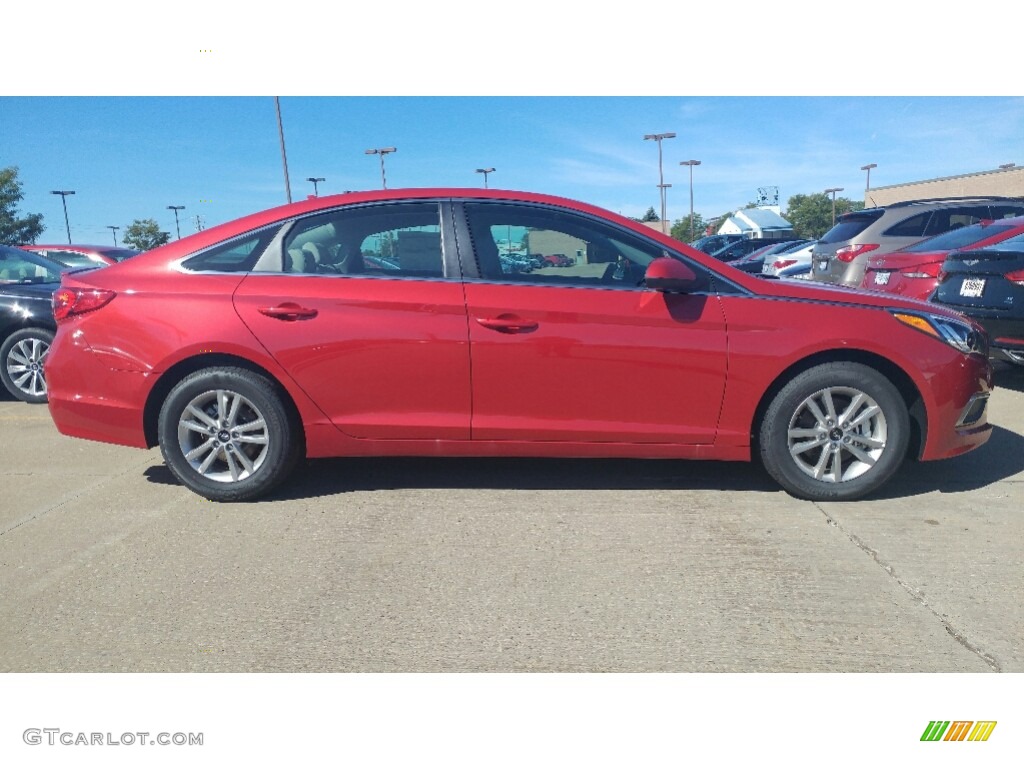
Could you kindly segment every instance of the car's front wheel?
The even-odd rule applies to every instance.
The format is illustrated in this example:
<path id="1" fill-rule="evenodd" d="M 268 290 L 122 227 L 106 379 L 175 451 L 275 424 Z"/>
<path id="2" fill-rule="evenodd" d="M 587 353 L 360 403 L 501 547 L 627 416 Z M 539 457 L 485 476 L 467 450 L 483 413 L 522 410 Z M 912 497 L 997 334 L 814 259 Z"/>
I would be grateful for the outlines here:
<path id="1" fill-rule="evenodd" d="M 191 490 L 213 501 L 244 501 L 266 494 L 286 478 L 302 455 L 301 435 L 275 384 L 263 376 L 242 368 L 203 369 L 186 377 L 170 391 L 160 411 L 158 425 L 159 442 L 165 462 L 174 475 Z"/>
<path id="2" fill-rule="evenodd" d="M 910 422 L 907 405 L 894 385 L 881 373 L 866 365 L 850 362 L 838 362 L 816 366 L 797 375 L 778 392 L 767 409 L 760 428 L 760 454 L 766 470 L 785 490 L 797 497 L 820 501 L 839 501 L 857 499 L 875 490 L 890 478 L 904 460 L 909 442 Z"/>
<path id="3" fill-rule="evenodd" d="M 47 391 L 44 370 L 45 359 L 54 340 L 54 332 L 44 328 L 28 328 L 17 331 L 9 336 L 0 347 L 0 378 L 9 392 L 17 398 L 28 403 L 42 403 L 47 401 Z"/>

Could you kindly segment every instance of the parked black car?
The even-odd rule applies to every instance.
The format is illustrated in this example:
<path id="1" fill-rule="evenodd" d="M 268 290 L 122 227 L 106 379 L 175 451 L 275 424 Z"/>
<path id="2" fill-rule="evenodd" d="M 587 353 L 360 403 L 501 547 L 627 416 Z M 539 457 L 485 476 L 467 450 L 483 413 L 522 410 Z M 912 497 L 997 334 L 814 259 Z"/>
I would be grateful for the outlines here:
<path id="1" fill-rule="evenodd" d="M 725 262 L 732 262 L 756 251 L 765 246 L 779 244 L 782 240 L 775 238 L 745 238 L 727 245 L 720 249 L 709 254 L 719 260 Z"/>
<path id="2" fill-rule="evenodd" d="M 951 307 L 977 321 L 988 333 L 992 357 L 1024 366 L 1024 250 L 1019 243 L 1008 242 L 993 245 L 983 249 L 950 253 L 944 262 L 939 285 L 931 300 Z"/>
<path id="3" fill-rule="evenodd" d="M 690 243 L 690 246 L 705 253 L 711 254 L 716 251 L 720 250 L 726 246 L 744 239 L 741 234 L 715 234 L 702 237 Z"/>
<path id="4" fill-rule="evenodd" d="M 46 401 L 46 387 L 43 367 L 46 355 L 53 340 L 56 328 L 52 312 L 52 294 L 58 287 L 65 266 L 33 253 L 9 246 L 0 246 L 0 380 L 9 392 L 17 398 L 26 402 L 39 403 Z"/>

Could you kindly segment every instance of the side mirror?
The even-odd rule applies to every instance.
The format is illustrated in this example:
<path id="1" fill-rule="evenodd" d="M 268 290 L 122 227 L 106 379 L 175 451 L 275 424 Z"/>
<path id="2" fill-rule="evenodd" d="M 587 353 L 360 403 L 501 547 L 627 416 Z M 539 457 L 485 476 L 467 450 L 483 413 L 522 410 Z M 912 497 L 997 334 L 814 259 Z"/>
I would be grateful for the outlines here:
<path id="1" fill-rule="evenodd" d="M 645 273 L 645 284 L 649 289 L 665 293 L 686 293 L 693 289 L 697 282 L 697 276 L 693 270 L 685 264 L 675 259 L 667 257 L 655 258 L 648 266 Z"/>

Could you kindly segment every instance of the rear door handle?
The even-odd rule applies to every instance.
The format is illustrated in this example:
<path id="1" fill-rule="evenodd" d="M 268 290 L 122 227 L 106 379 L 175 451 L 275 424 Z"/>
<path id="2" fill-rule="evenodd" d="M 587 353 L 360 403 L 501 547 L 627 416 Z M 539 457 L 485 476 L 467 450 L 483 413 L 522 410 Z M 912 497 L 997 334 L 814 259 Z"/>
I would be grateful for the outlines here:
<path id="1" fill-rule="evenodd" d="M 524 319 L 514 315 L 504 314 L 493 318 L 476 318 L 476 322 L 486 328 L 509 334 L 526 333 L 532 332 L 539 327 L 539 323 L 536 321 Z"/>
<path id="2" fill-rule="evenodd" d="M 287 321 L 294 321 L 315 318 L 318 314 L 318 310 L 310 308 L 306 308 L 291 302 L 287 302 L 274 307 L 270 307 L 258 308 L 260 313 L 272 318 Z"/>

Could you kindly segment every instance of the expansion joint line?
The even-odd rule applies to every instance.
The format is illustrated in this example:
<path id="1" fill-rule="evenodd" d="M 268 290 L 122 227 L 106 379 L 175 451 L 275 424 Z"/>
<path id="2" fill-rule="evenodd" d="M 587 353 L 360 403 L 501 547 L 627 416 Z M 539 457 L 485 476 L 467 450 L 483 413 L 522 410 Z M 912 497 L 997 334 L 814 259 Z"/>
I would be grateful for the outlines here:
<path id="1" fill-rule="evenodd" d="M 968 640 L 964 633 L 956 628 L 930 605 L 921 591 L 901 578 L 892 566 L 881 559 L 877 551 L 868 546 L 857 536 L 844 528 L 822 508 L 818 502 L 812 502 L 815 507 L 825 518 L 827 523 L 840 531 L 857 547 L 866 554 L 894 580 L 912 599 L 938 619 L 947 633 L 960 645 L 986 663 L 993 671 L 998 672 L 1002 671 L 1000 666 L 996 659 Z"/>

